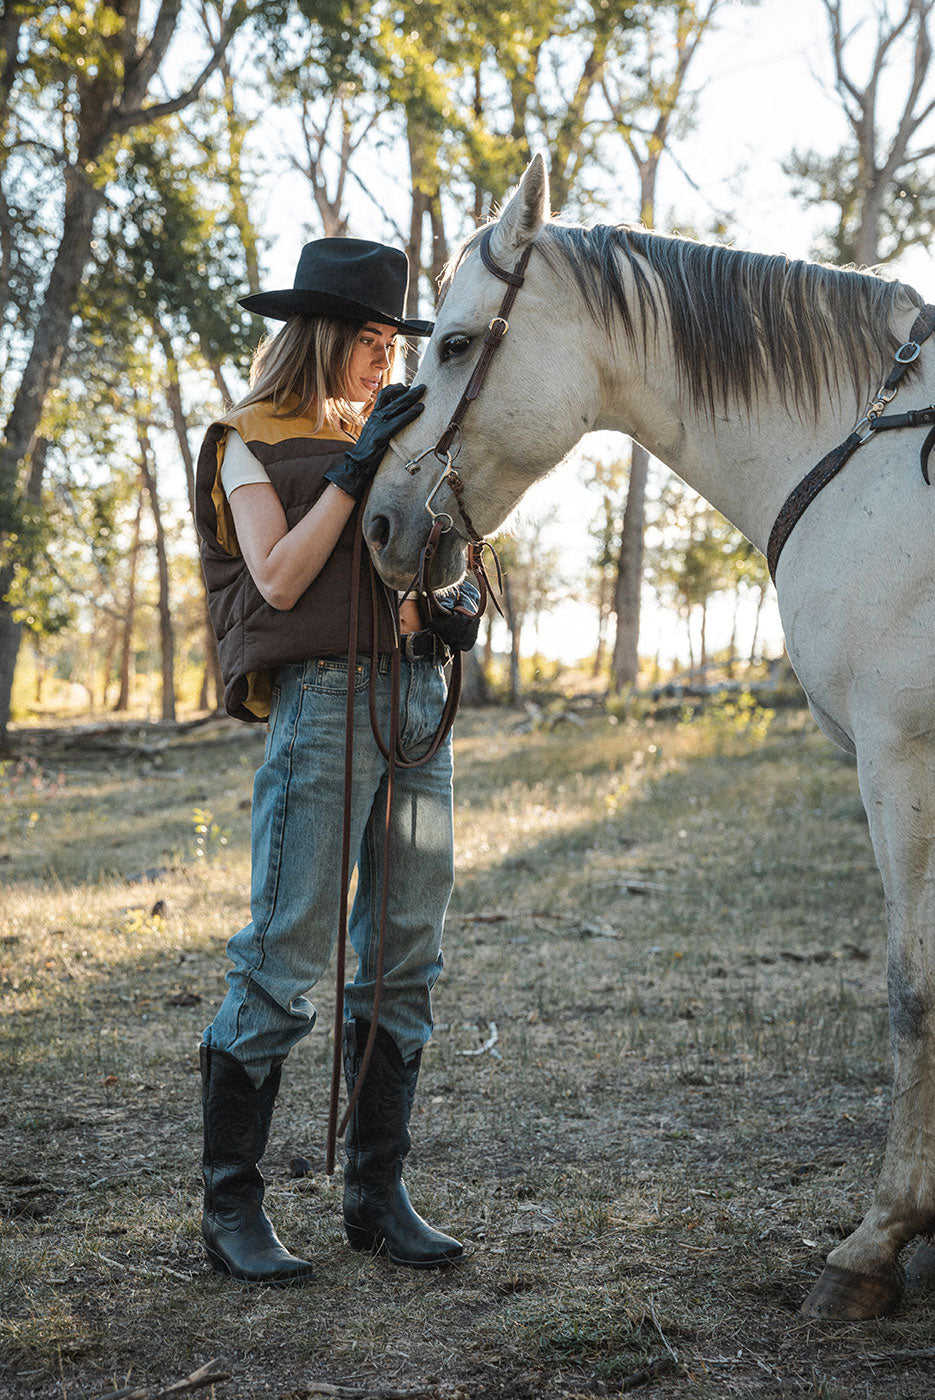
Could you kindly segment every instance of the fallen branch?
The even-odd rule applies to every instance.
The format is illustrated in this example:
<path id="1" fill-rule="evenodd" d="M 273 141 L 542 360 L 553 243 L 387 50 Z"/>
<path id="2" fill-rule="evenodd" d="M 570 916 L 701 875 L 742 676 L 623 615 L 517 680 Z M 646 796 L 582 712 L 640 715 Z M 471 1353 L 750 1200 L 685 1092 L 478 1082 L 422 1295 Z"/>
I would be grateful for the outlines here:
<path id="1" fill-rule="evenodd" d="M 656 1315 L 654 1300 L 651 1295 L 649 1302 L 651 1317 L 654 1327 L 662 1342 L 666 1349 L 668 1356 L 675 1365 L 679 1366 L 679 1358 L 666 1337 Z"/>
<path id="2" fill-rule="evenodd" d="M 167 1386 L 154 1388 L 147 1386 L 126 1388 L 98 1397 L 98 1400 L 166 1400 L 171 1397 L 187 1394 L 210 1385 L 218 1384 L 231 1378 L 231 1372 L 218 1369 L 221 1363 L 221 1358 L 215 1358 L 185 1377 Z"/>
<path id="3" fill-rule="evenodd" d="M 456 916 L 458 922 L 469 923 L 490 924 L 504 922 L 509 918 L 523 918 L 521 913 L 512 915 L 499 911 L 479 911 Z"/>
<path id="4" fill-rule="evenodd" d="M 126 755 L 160 753 L 171 744 L 174 739 L 210 725 L 215 725 L 219 732 L 217 738 L 243 736 L 243 726 L 232 727 L 227 715 L 212 713 L 185 721 L 147 720 L 102 721 L 70 726 L 47 727 L 16 731 L 10 736 L 17 751 L 30 752 L 37 749 L 69 749 L 74 748 L 103 749 Z"/>
<path id="5" fill-rule="evenodd" d="M 297 1400 L 309 1400 L 315 1396 L 334 1397 L 338 1400 L 440 1400 L 443 1395 L 460 1394 L 460 1387 L 453 1391 L 447 1388 L 443 1392 L 437 1384 L 404 1389 L 381 1387 L 374 1389 L 365 1389 L 322 1382 L 308 1382 L 301 1388 L 290 1391 L 290 1396 Z"/>
<path id="6" fill-rule="evenodd" d="M 617 879 L 601 879 L 592 884 L 591 889 L 613 889 L 626 890 L 627 895 L 667 895 L 669 885 L 661 885 L 650 879 L 628 879 L 626 875 L 617 875 Z"/>
<path id="7" fill-rule="evenodd" d="M 104 1263 L 111 1267 L 144 1276 L 155 1277 L 167 1273 L 186 1282 L 191 1282 L 191 1275 L 183 1273 L 164 1264 L 157 1267 L 137 1262 L 126 1262 L 98 1253 L 97 1257 Z M 101 1181 L 108 1181 L 121 1180 L 133 1174 L 132 1172 L 122 1173 L 109 1178 L 102 1178 Z M 151 1171 L 151 1168 L 140 1168 L 139 1171 Z"/>
<path id="8" fill-rule="evenodd" d="M 881 1353 L 867 1353 L 859 1354 L 852 1359 L 869 1364 L 894 1364 L 912 1360 L 935 1360 L 935 1347 L 916 1349 L 904 1349 Z"/>

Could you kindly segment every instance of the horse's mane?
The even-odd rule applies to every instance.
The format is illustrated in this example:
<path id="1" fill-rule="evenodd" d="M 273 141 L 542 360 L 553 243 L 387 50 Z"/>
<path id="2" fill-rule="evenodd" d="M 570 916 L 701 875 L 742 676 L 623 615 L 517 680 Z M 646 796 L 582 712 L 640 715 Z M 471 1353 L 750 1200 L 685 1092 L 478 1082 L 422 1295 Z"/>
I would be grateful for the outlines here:
<path id="1" fill-rule="evenodd" d="M 884 378 L 902 338 L 893 325 L 899 316 L 924 303 L 911 287 L 870 273 L 728 248 L 623 225 L 587 228 L 549 222 L 537 237 L 536 246 L 553 268 L 569 268 L 591 315 L 610 332 L 619 325 L 634 348 L 656 332 L 661 314 L 670 328 L 678 376 L 697 406 L 712 414 L 735 403 L 749 409 L 772 378 L 786 404 L 817 416 L 822 395 L 851 387 L 860 405 Z M 475 234 L 457 252 L 442 290 L 474 240 Z"/>

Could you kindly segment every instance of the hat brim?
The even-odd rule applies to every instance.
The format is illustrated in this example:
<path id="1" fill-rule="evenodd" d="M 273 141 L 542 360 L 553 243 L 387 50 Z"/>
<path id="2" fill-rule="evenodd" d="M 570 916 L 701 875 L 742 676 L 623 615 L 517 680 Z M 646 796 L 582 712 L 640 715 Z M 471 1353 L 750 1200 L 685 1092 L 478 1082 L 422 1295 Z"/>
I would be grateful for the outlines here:
<path id="1" fill-rule="evenodd" d="M 239 305 L 252 312 L 272 319 L 286 320 L 295 315 L 321 316 L 357 322 L 373 321 L 393 326 L 403 334 L 419 337 L 430 336 L 434 323 L 425 321 L 400 319 L 378 309 L 334 294 L 293 288 L 254 294 L 239 300 Z"/>

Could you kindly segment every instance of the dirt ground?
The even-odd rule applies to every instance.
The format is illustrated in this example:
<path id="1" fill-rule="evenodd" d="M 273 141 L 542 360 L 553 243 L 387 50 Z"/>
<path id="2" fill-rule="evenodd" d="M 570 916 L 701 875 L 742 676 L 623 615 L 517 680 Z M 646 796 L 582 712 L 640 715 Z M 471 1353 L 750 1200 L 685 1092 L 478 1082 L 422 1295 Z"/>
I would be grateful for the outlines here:
<path id="1" fill-rule="evenodd" d="M 223 990 L 224 942 L 247 918 L 249 791 L 263 736 L 224 721 L 178 736 L 139 726 L 113 736 L 17 736 L 18 756 L 0 769 L 0 1064 L 0 1397 L 82 1400 L 134 1385 L 153 1394 L 216 1357 L 229 1377 L 212 1388 L 220 1400 L 293 1400 L 325 1394 L 487 1400 L 620 1395 L 925 1400 L 935 1394 L 932 1299 L 913 1292 L 892 1317 L 863 1324 L 817 1324 L 797 1311 L 826 1254 L 866 1210 L 883 1148 L 889 1092 L 882 897 L 852 768 L 797 710 L 772 715 L 731 702 L 702 715 L 589 716 L 530 729 L 514 711 L 467 712 L 458 723 L 456 788 L 459 878 L 416 1107 L 407 1183 L 422 1213 L 465 1240 L 469 1262 L 448 1272 L 419 1274 L 350 1251 L 342 1237 L 339 1182 L 322 1171 L 333 989 L 319 987 L 320 1024 L 288 1061 L 266 1162 L 269 1210 L 284 1241 L 319 1264 L 317 1281 L 300 1290 L 257 1289 L 225 1280 L 207 1270 L 198 1234 L 200 1123 L 197 1041 Z M 312 1161 L 309 1176 L 289 1174 L 296 1155 Z"/>

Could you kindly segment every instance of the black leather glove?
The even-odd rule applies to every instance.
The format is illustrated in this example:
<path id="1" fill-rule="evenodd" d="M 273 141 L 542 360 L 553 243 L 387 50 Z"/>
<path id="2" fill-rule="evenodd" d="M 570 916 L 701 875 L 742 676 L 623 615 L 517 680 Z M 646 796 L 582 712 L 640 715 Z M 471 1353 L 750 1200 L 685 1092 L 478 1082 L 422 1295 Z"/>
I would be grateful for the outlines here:
<path id="1" fill-rule="evenodd" d="M 476 586 L 465 578 L 455 588 L 433 595 L 434 601 L 440 612 L 435 612 L 426 624 L 426 629 L 432 632 L 454 650 L 467 651 L 472 649 L 477 639 L 481 616 L 479 609 L 480 595 Z"/>
<path id="2" fill-rule="evenodd" d="M 425 385 L 406 386 L 392 383 L 382 389 L 356 443 L 346 454 L 343 461 L 325 473 L 324 477 L 358 502 L 362 499 L 383 457 L 391 437 L 422 413 L 424 405 L 418 401 L 425 392 Z"/>

